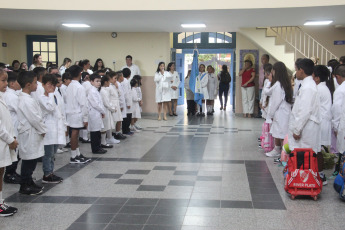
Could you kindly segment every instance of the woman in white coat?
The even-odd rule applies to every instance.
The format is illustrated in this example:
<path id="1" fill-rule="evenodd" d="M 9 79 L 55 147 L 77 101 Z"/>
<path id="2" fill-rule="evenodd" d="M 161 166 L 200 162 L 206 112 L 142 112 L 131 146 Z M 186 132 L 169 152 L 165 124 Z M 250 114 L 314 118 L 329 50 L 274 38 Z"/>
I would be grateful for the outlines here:
<path id="1" fill-rule="evenodd" d="M 207 103 L 207 115 L 213 115 L 214 101 L 217 97 L 219 86 L 218 82 L 218 78 L 214 73 L 214 69 L 210 64 L 207 68 L 208 76 L 208 82 L 207 86 L 209 97 L 209 98 L 206 103 Z"/>
<path id="2" fill-rule="evenodd" d="M 172 76 L 169 72 L 165 71 L 165 63 L 161 61 L 158 65 L 157 70 L 155 74 L 154 80 L 156 84 L 156 103 L 158 103 L 158 118 L 159 122 L 161 120 L 161 116 L 162 108 L 162 106 L 164 111 L 163 114 L 163 120 L 167 120 L 166 114 L 168 109 L 168 104 L 171 100 L 170 85 Z"/>
<path id="3" fill-rule="evenodd" d="M 177 108 L 177 100 L 179 96 L 179 92 L 180 78 L 178 72 L 175 71 L 175 64 L 174 62 L 170 62 L 168 65 L 167 70 L 171 75 L 172 77 L 170 90 L 171 94 L 171 103 L 170 101 L 168 105 L 169 111 L 169 115 L 172 116 L 177 116 L 176 110 Z"/>
<path id="4" fill-rule="evenodd" d="M 266 123 L 272 123 L 271 127 L 270 132 L 275 139 L 275 148 L 270 152 L 266 153 L 266 156 L 273 157 L 280 156 L 283 140 L 288 133 L 288 129 L 289 119 L 291 111 L 291 107 L 293 99 L 293 92 L 290 77 L 288 76 L 287 69 L 284 63 L 278 62 L 273 65 L 272 74 L 272 81 L 271 86 L 266 95 L 270 97 L 269 106 L 266 118 Z"/>
<path id="5" fill-rule="evenodd" d="M 204 64 L 200 64 L 199 67 L 199 74 L 196 79 L 195 89 L 195 93 L 198 93 L 203 95 L 202 103 L 202 107 L 201 108 L 198 104 L 199 110 L 200 111 L 196 114 L 199 116 L 205 116 L 205 110 L 206 112 L 205 105 L 205 100 L 209 99 L 209 93 L 207 88 L 208 82 L 208 76 L 206 72 L 205 71 L 205 66 Z"/>

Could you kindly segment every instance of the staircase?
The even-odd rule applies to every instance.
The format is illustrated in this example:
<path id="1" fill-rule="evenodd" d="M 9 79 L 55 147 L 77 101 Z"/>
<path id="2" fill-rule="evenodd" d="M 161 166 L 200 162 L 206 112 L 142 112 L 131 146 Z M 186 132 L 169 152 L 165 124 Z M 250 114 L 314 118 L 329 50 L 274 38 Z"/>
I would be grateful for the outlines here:
<path id="1" fill-rule="evenodd" d="M 284 62 L 288 69 L 292 72 L 294 72 L 294 63 L 297 58 L 301 58 L 316 57 L 319 59 L 318 64 L 326 65 L 329 59 L 338 59 L 335 55 L 328 50 L 311 36 L 298 27 L 294 26 L 285 26 L 283 27 L 252 28 L 246 28 L 239 31 L 242 35 L 246 37 L 254 43 L 259 47 L 264 50 L 268 53 L 275 59 Z"/>

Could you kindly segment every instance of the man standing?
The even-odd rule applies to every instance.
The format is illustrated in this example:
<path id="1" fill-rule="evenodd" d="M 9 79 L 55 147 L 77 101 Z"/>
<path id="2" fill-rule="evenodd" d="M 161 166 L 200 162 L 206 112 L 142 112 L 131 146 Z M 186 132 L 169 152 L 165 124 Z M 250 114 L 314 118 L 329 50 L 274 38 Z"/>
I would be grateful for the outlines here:
<path id="1" fill-rule="evenodd" d="M 264 75 L 264 65 L 269 63 L 269 58 L 270 58 L 268 54 L 263 54 L 261 58 L 261 64 L 262 64 L 259 68 L 259 103 L 261 99 L 262 89 L 263 91 Z M 257 118 L 261 118 L 261 111 L 259 108 Z M 260 109 L 260 106 L 259 107 Z"/>
<path id="2" fill-rule="evenodd" d="M 131 70 L 131 74 L 129 80 L 128 78 L 129 83 L 133 77 L 133 76 L 137 75 L 141 75 L 140 70 L 138 66 L 132 63 L 132 57 L 131 55 L 127 55 L 126 58 L 126 66 L 123 66 L 121 69 L 123 70 L 125 68 L 129 68 Z"/>

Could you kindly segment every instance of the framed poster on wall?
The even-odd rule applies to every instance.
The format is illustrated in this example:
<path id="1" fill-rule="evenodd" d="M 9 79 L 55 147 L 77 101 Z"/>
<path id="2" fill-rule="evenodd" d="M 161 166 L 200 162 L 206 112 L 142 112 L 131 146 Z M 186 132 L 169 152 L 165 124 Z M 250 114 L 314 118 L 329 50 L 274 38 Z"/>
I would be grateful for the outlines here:
<path id="1" fill-rule="evenodd" d="M 259 50 L 240 50 L 240 59 L 239 57 L 240 63 L 240 70 L 242 70 L 244 65 L 244 61 L 247 60 L 251 60 L 253 64 L 253 68 L 254 68 L 257 74 L 258 74 L 259 60 Z"/>

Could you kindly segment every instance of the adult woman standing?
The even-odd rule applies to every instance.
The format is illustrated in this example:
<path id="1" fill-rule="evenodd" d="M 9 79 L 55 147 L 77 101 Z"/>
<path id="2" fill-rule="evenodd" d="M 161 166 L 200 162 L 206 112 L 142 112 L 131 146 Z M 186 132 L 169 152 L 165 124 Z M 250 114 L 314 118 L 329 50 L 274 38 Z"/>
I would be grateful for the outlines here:
<path id="1" fill-rule="evenodd" d="M 170 84 L 172 78 L 171 74 L 168 73 L 170 72 L 165 71 L 165 63 L 161 61 L 158 65 L 157 70 L 155 74 L 154 80 L 156 84 L 156 103 L 158 103 L 158 118 L 159 122 L 161 120 L 161 116 L 162 108 L 163 106 L 164 113 L 163 120 L 167 120 L 166 114 L 169 101 L 171 101 Z"/>
<path id="2" fill-rule="evenodd" d="M 104 65 L 104 63 L 102 59 L 100 58 L 98 58 L 95 63 L 92 70 L 93 72 L 97 71 L 102 70 L 105 68 Z"/>
<path id="3" fill-rule="evenodd" d="M 179 96 L 179 92 L 178 88 L 180 84 L 181 80 L 180 82 L 179 74 L 175 71 L 175 64 L 172 62 L 171 61 L 168 65 L 167 70 L 170 74 L 172 77 L 171 85 L 170 89 L 171 95 L 171 103 L 170 101 L 168 105 L 169 109 L 169 115 L 172 116 L 177 116 L 176 112 L 177 106 L 177 100 Z"/>
<path id="4" fill-rule="evenodd" d="M 34 68 L 39 67 L 43 67 L 42 61 L 42 57 L 41 54 L 35 54 L 33 57 L 33 64 L 30 66 L 29 71 L 32 71 Z"/>
<path id="5" fill-rule="evenodd" d="M 59 74 L 62 76 L 65 72 L 65 70 L 69 68 L 71 64 L 71 59 L 66 57 L 65 59 L 64 57 L 63 63 L 60 67 L 59 70 Z"/>
<path id="6" fill-rule="evenodd" d="M 254 111 L 254 106 L 255 86 L 254 80 L 255 78 L 255 70 L 256 69 L 252 68 L 253 64 L 251 60 L 245 60 L 244 66 L 242 70 L 239 72 L 239 76 L 242 76 L 242 82 L 241 86 L 242 96 L 243 114 L 244 118 L 248 116 L 250 119 Z"/>
<path id="7" fill-rule="evenodd" d="M 214 74 L 214 68 L 210 65 L 207 66 L 208 77 L 208 81 L 207 88 L 209 96 L 208 100 L 206 102 L 207 106 L 206 104 L 207 115 L 213 115 L 214 100 L 216 99 L 218 92 L 219 88 L 218 87 L 218 79 Z"/>
<path id="8" fill-rule="evenodd" d="M 221 106 L 220 109 L 221 111 L 224 107 L 224 112 L 226 109 L 226 107 L 228 99 L 229 88 L 229 84 L 231 81 L 231 77 L 229 71 L 228 73 L 228 69 L 227 65 L 222 65 L 222 71 L 218 74 L 219 86 L 219 97 Z M 224 95 L 225 103 L 223 108 L 223 93 Z"/>

